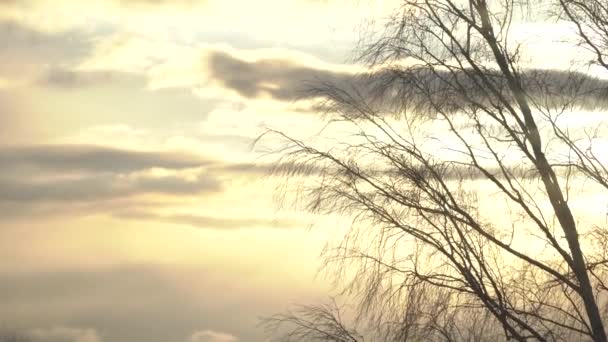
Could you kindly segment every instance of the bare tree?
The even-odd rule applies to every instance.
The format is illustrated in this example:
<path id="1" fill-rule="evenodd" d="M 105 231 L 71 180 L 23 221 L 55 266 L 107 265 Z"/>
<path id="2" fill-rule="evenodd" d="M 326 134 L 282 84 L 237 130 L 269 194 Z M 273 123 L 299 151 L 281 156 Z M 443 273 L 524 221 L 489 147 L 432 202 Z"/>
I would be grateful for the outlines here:
<path id="1" fill-rule="evenodd" d="M 283 338 L 286 342 L 297 341 L 324 341 L 347 342 L 360 342 L 364 341 L 364 337 L 353 328 L 349 328 L 342 317 L 343 311 L 334 300 L 329 304 L 313 306 L 304 306 L 298 307 L 295 311 L 277 315 L 267 318 L 263 322 L 267 329 L 274 332 L 282 328 L 286 325 L 291 325 L 288 330 L 284 333 Z"/>
<path id="2" fill-rule="evenodd" d="M 591 340 L 605 342 L 607 240 L 608 230 L 597 223 L 581 222 L 570 203 L 584 195 L 582 186 L 606 195 L 608 171 L 594 143 L 607 134 L 599 127 L 571 131 L 568 118 L 581 109 L 602 110 L 608 100 L 606 82 L 574 69 L 548 70 L 527 68 L 520 60 L 524 47 L 511 36 L 513 23 L 544 8 L 545 2 L 536 3 L 511 0 L 405 0 L 380 32 L 361 45 L 361 58 L 373 71 L 361 76 L 361 83 L 349 86 L 321 83 L 315 90 L 329 123 L 353 134 L 330 144 L 295 139 L 285 132 L 270 130 L 260 138 L 273 134 L 284 140 L 277 165 L 299 165 L 310 177 L 293 177 L 293 170 L 277 166 L 277 174 L 296 184 L 309 212 L 324 214 L 342 213 L 352 218 L 352 227 L 339 245 L 327 250 L 328 266 L 335 266 L 343 292 L 357 300 L 357 321 L 367 323 L 363 329 L 383 341 L 429 340 L 478 341 L 495 339 L 496 329 L 482 330 L 487 324 L 500 328 L 505 339 L 549 341 Z M 601 0 L 557 0 L 564 17 L 575 24 L 584 46 L 594 52 L 596 62 L 606 68 L 606 3 Z M 298 336 L 312 336 L 300 332 L 329 328 L 333 333 L 318 341 L 363 341 L 325 319 L 314 320 L 301 315 L 282 315 L 270 321 L 296 324 Z M 317 318 L 335 317 L 331 310 L 307 311 Z"/>
<path id="3" fill-rule="evenodd" d="M 559 0 L 559 7 L 565 19 L 574 24 L 581 39 L 581 46 L 591 51 L 594 56 L 594 62 L 608 70 L 608 5 L 605 1 L 599 0 Z"/>
<path id="4" fill-rule="evenodd" d="M 503 335 L 499 324 L 489 313 L 481 308 L 462 307 L 452 307 L 455 299 L 450 291 L 438 291 L 427 284 L 420 283 L 407 289 L 407 298 L 401 302 L 400 313 L 393 312 L 391 316 L 395 320 L 386 320 L 380 325 L 373 327 L 362 324 L 356 320 L 348 320 L 344 318 L 345 310 L 333 300 L 328 304 L 312 306 L 300 306 L 296 310 L 283 314 L 278 314 L 264 319 L 262 323 L 270 333 L 280 336 L 280 340 L 285 342 L 298 341 L 356 342 L 375 341 L 454 341 L 487 342 L 500 340 Z"/>

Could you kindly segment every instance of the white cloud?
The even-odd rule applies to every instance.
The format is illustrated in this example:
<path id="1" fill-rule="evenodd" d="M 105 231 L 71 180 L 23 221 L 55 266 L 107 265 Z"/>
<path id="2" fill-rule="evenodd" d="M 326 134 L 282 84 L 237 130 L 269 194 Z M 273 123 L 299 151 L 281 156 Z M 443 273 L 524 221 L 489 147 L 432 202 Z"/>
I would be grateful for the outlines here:
<path id="1" fill-rule="evenodd" d="M 53 327 L 51 328 L 30 330 L 29 335 L 37 341 L 44 342 L 100 342 L 102 341 L 95 329 L 87 329 L 67 327 Z"/>
<path id="2" fill-rule="evenodd" d="M 81 70 L 113 70 L 144 73 L 155 65 L 164 61 L 179 58 L 184 55 L 191 55 L 192 53 L 187 46 L 184 46 L 153 35 L 136 34 L 122 31 L 98 39 L 93 52 L 91 56 L 82 62 L 77 68 Z"/>
<path id="3" fill-rule="evenodd" d="M 205 330 L 203 331 L 199 331 L 194 333 L 188 338 L 187 342 L 236 342 L 240 340 L 235 336 L 227 333 L 219 332 L 211 330 Z"/>

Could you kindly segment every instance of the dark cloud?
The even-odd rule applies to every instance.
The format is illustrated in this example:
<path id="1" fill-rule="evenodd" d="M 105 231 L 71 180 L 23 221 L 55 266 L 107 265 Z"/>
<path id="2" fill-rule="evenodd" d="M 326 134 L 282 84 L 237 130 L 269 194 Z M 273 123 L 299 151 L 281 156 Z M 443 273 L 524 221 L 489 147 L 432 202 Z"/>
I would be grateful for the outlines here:
<path id="1" fill-rule="evenodd" d="M 3 43 L 0 47 L 0 53 L 11 55 L 17 57 L 23 57 L 22 52 L 36 52 L 29 57 L 40 60 L 45 59 L 48 61 L 65 60 L 66 57 L 86 54 L 92 46 L 92 42 L 89 42 L 85 39 L 75 39 L 78 38 L 85 38 L 79 32 L 73 32 L 49 33 L 36 30 L 25 26 L 18 22 L 10 20 L 0 20 L 0 37 L 2 37 Z"/>
<path id="2" fill-rule="evenodd" d="M 453 112 L 471 107 L 473 103 L 491 108 L 495 106 L 505 106 L 483 81 L 489 82 L 496 91 L 508 102 L 515 104 L 515 97 L 509 89 L 506 79 L 499 73 L 493 70 L 485 70 L 481 75 L 469 70 L 459 70 L 452 72 L 441 70 L 431 70 L 425 67 L 406 67 L 384 70 L 374 74 L 363 76 L 362 96 L 373 99 L 371 105 L 392 109 L 416 111 L 426 113 L 433 113 L 440 109 L 446 112 Z M 520 75 L 523 88 L 532 108 L 544 110 L 551 108 L 580 108 L 592 110 L 602 108 L 608 108 L 608 80 L 597 78 L 583 73 L 563 70 L 543 69 L 523 69 Z M 335 91 L 332 95 L 340 97 Z M 333 91 L 332 85 L 329 90 Z"/>
<path id="3" fill-rule="evenodd" d="M 123 72 L 113 71 L 78 71 L 61 68 L 53 68 L 45 73 L 39 80 L 39 84 L 47 87 L 72 88 L 78 88 L 99 86 L 103 85 L 130 84 L 135 87 L 145 87 L 146 79 L 141 75 Z"/>
<path id="4" fill-rule="evenodd" d="M 169 204 L 176 204 L 202 195 L 207 196 L 221 193 L 224 189 L 224 182 L 235 177 L 254 178 L 274 172 L 290 172 L 304 175 L 314 171 L 292 165 L 276 165 L 240 163 L 236 164 L 210 160 L 194 155 L 166 152 L 150 152 L 86 145 L 37 145 L 33 146 L 0 146 L 0 162 L 5 171 L 0 177 L 0 215 L 6 220 L 17 221 L 30 218 L 44 218 L 101 214 L 120 218 L 164 222 L 200 228 L 217 229 L 240 229 L 264 227 L 277 228 L 287 228 L 302 227 L 303 223 L 285 219 L 240 218 L 179 214 L 165 216 L 156 213 Z M 165 195 L 152 202 L 150 198 L 140 196 L 148 194 Z M 154 168 L 163 168 L 163 172 L 149 172 Z"/>
<path id="5" fill-rule="evenodd" d="M 279 176 L 287 178 L 297 176 L 314 176 L 338 173 L 340 169 L 331 163 L 319 163 L 315 159 L 311 162 L 290 162 L 287 157 L 285 160 L 274 163 L 240 163 L 220 165 L 217 169 L 224 172 L 256 176 Z M 482 180 L 487 179 L 485 174 L 477 168 L 473 166 L 468 166 L 458 163 L 448 163 L 434 166 L 434 171 L 441 175 L 444 180 Z M 365 171 L 371 175 L 377 176 L 386 175 L 397 176 L 404 171 L 394 167 L 392 164 L 386 165 L 377 161 L 372 165 L 365 166 L 359 165 L 361 171 Z M 515 166 L 506 169 L 512 176 L 521 179 L 538 179 L 538 174 L 537 170 Z M 504 175 L 499 167 L 488 167 L 485 169 L 499 179 L 503 179 Z M 428 177 L 428 172 L 425 168 L 411 169 L 417 171 L 421 177 Z"/>
<path id="6" fill-rule="evenodd" d="M 5 201 L 33 202 L 38 201 L 71 201 L 75 202 L 108 200 L 145 194 L 162 194 L 180 196 L 219 192 L 222 188 L 220 182 L 212 176 L 199 175 L 196 180 L 188 180 L 178 177 L 137 177 L 127 178 L 115 175 L 97 175 L 71 179 L 47 180 L 43 181 L 16 179 L 0 179 L 0 200 Z"/>
<path id="7" fill-rule="evenodd" d="M 79 328 L 56 326 L 57 327 L 38 329 L 33 329 L 26 331 L 11 330 L 4 331 L 0 331 L 0 341 L 7 342 L 90 342 L 101 342 L 102 340 L 94 329 Z"/>
<path id="8" fill-rule="evenodd" d="M 292 162 L 258 163 L 245 162 L 241 163 L 228 163 L 206 158 L 199 155 L 175 152 L 142 151 L 114 148 L 94 145 L 58 144 L 49 144 L 45 145 L 38 145 L 0 146 L 0 163 L 5 169 L 23 169 L 44 170 L 58 172 L 126 173 L 140 171 L 155 168 L 174 170 L 181 170 L 195 168 L 204 168 L 214 174 L 251 175 L 255 177 L 277 173 L 299 175 L 306 175 L 317 174 L 320 170 L 313 165 Z"/>
<path id="9" fill-rule="evenodd" d="M 287 219 L 264 219 L 248 217 L 241 218 L 229 217 L 216 217 L 197 215 L 184 214 L 168 215 L 159 215 L 151 212 L 133 211 L 119 212 L 115 215 L 120 218 L 140 220 L 148 220 L 158 222 L 165 222 L 175 224 L 184 225 L 196 228 L 207 229 L 235 230 L 255 228 L 276 228 L 283 229 L 301 227 L 305 225 L 301 222 Z"/>
<path id="10" fill-rule="evenodd" d="M 0 61 L 0 75 L 5 75 L 11 78 L 23 77 L 23 75 L 38 72 L 43 68 L 50 65 L 69 65 L 78 61 L 89 54 L 93 47 L 93 41 L 84 33 L 76 31 L 71 31 L 56 33 L 41 32 L 25 26 L 17 22 L 4 20 L 0 22 Z"/>
<path id="11" fill-rule="evenodd" d="M 454 73 L 438 70 L 432 71 L 424 67 L 382 70 L 372 74 L 356 74 L 323 70 L 297 64 L 285 59 L 264 59 L 253 62 L 245 61 L 224 52 L 215 52 L 210 56 L 208 61 L 211 77 L 245 97 L 252 98 L 268 95 L 278 100 L 288 101 L 322 96 L 339 88 L 364 99 L 381 109 L 409 108 L 413 110 L 432 111 L 429 98 L 444 109 L 450 111 L 468 103 L 452 85 L 462 86 L 473 100 L 486 104 L 492 100 L 487 96 L 486 88 L 478 86 L 479 76 L 473 75 L 473 79 L 464 70 Z M 528 69 L 524 71 L 522 78 L 530 98 L 544 105 L 555 106 L 564 105 L 571 101 L 578 106 L 588 109 L 608 108 L 608 81 L 580 73 L 557 70 Z M 505 80 L 496 72 L 488 71 L 485 75 L 505 97 L 510 97 Z M 332 96 L 340 96 L 338 91 Z"/>
<path id="12" fill-rule="evenodd" d="M 210 161 L 197 156 L 180 153 L 136 151 L 89 145 L 36 145 L 32 146 L 8 146 L 0 147 L 0 164 L 5 168 L 20 166 L 32 166 L 40 168 L 62 171 L 124 172 L 129 172 L 147 169 L 156 167 L 170 169 L 182 169 L 198 167 L 209 165 Z"/>
<path id="13" fill-rule="evenodd" d="M 209 58 L 209 66 L 212 78 L 219 81 L 226 87 L 235 91 L 248 98 L 252 98 L 267 94 L 279 100 L 294 100 L 308 96 L 308 88 L 313 84 L 320 81 L 331 81 L 335 83 L 345 83 L 353 80 L 353 75 L 316 69 L 296 64 L 287 60 L 269 59 L 252 62 L 247 62 L 234 57 L 224 52 L 213 52 Z"/>
<path id="14" fill-rule="evenodd" d="M 220 100 L 203 100 L 194 94 L 190 87 L 176 87 L 152 90 L 147 87 L 149 77 L 145 73 L 105 70 L 93 71 L 73 70 L 74 66 L 79 65 L 91 55 L 100 38 L 114 32 L 111 28 L 96 28 L 89 30 L 71 30 L 54 33 L 38 31 L 16 21 L 0 20 L 0 79 L 7 82 L 7 88 L 2 91 L 8 93 L 15 105 L 0 104 L 0 142 L 7 140 L 5 132 L 10 127 L 13 132 L 16 125 L 8 126 L 15 121 L 24 122 L 24 126 L 39 124 L 35 127 L 26 127 L 21 130 L 40 138 L 54 137 L 70 134 L 88 126 L 120 123 L 147 129 L 158 129 L 166 131 L 168 117 L 172 122 L 191 123 L 201 122 Z M 47 125 L 52 120 L 61 120 L 62 125 Z M 8 132 L 12 137 L 19 134 Z M 26 90 L 22 85 L 31 85 Z M 7 116 L 20 117 L 6 119 Z"/>
<path id="15" fill-rule="evenodd" d="M 193 155 L 165 152 L 151 152 L 128 150 L 96 146 L 78 145 L 39 145 L 37 146 L 6 146 L 0 148 L 0 163 L 4 169 L 4 174 L 0 176 L 0 201 L 34 202 L 45 201 L 67 201 L 74 202 L 107 200 L 152 193 L 180 196 L 219 192 L 222 188 L 221 183 L 215 175 L 211 174 L 203 168 L 212 164 L 209 160 Z M 154 175 L 144 172 L 154 168 L 162 168 L 173 172 L 161 175 Z M 186 178 L 175 172 L 187 170 L 197 170 Z"/>

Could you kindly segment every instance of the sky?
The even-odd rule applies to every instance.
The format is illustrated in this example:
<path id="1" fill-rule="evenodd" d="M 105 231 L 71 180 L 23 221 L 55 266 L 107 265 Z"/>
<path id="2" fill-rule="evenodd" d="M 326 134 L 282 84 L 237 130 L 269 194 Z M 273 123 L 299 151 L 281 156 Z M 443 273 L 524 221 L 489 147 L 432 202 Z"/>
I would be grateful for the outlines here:
<path id="1" fill-rule="evenodd" d="M 319 253 L 328 234 L 310 229 L 311 219 L 291 210 L 277 210 L 273 181 L 252 164 L 260 157 L 251 149 L 252 140 L 267 126 L 300 128 L 317 126 L 315 116 L 299 107 L 300 79 L 312 80 L 319 75 L 352 73 L 355 67 L 348 62 L 361 20 L 383 10 L 382 4 L 358 4 L 348 1 L 296 0 L 233 1 L 217 0 L 105 0 L 77 1 L 0 0 L 0 166 L 0 303 L 0 331 L 20 331 L 46 342 L 200 342 L 265 341 L 265 336 L 258 326 L 259 317 L 283 311 L 292 303 L 305 303 L 327 297 L 327 281 L 317 274 Z"/>
<path id="2" fill-rule="evenodd" d="M 292 303 L 310 303 L 327 297 L 330 282 L 318 273 L 321 248 L 334 232 L 315 228 L 335 224 L 335 217 L 313 217 L 277 204 L 274 182 L 259 164 L 262 153 L 252 148 L 252 141 L 268 126 L 304 135 L 318 129 L 322 123 L 303 93 L 303 84 L 321 78 L 347 81 L 362 67 L 352 62 L 352 51 L 364 22 L 387 15 L 395 1 L 299 0 L 89 0 L 0 0 L 0 191 L 0 329 L 23 331 L 45 342 L 262 342 L 267 338 L 258 326 L 259 317 L 283 311 Z M 521 24 L 522 38 L 560 34 L 556 27 L 540 24 Z M 566 50 L 542 66 L 550 67 L 570 58 Z M 530 55 L 551 53 L 540 44 L 531 44 Z"/>

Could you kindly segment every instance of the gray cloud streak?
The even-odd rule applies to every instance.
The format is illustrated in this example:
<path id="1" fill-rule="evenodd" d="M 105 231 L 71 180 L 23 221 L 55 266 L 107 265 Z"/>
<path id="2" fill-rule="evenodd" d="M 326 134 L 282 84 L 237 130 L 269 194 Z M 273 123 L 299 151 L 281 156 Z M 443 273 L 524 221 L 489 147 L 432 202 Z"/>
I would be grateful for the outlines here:
<path id="1" fill-rule="evenodd" d="M 0 201 L 34 202 L 47 201 L 62 201 L 73 202 L 106 200 L 152 193 L 180 196 L 187 196 L 202 193 L 214 193 L 222 191 L 222 185 L 217 177 L 203 168 L 212 165 L 211 161 L 198 156 L 179 153 L 138 151 L 87 145 L 38 145 L 36 146 L 6 146 L 0 148 L 0 163 L 4 168 L 4 173 L 0 178 Z M 176 173 L 166 175 L 152 175 L 144 172 L 153 168 L 160 168 L 178 172 L 184 170 L 193 170 L 188 179 Z"/>
<path id="2" fill-rule="evenodd" d="M 148 220 L 158 222 L 164 222 L 188 226 L 196 228 L 207 229 L 234 230 L 257 228 L 272 228 L 285 229 L 305 226 L 302 222 L 284 219 L 264 219 L 248 217 L 243 218 L 225 217 L 217 217 L 198 215 L 187 214 L 159 215 L 151 212 L 135 211 L 128 211 L 126 212 L 118 212 L 115 216 L 120 218 L 140 220 Z"/>
<path id="3" fill-rule="evenodd" d="M 341 84 L 350 82 L 354 80 L 354 76 L 346 73 L 335 73 L 330 71 L 320 70 L 296 64 L 287 60 L 273 59 L 267 59 L 254 62 L 246 62 L 223 52 L 213 52 L 209 58 L 209 66 L 212 78 L 218 81 L 228 88 L 236 91 L 243 96 L 249 98 L 254 98 L 266 93 L 279 100 L 292 100 L 305 98 L 312 94 L 307 90 L 318 81 L 330 81 Z"/>
<path id="4" fill-rule="evenodd" d="M 67 180 L 34 181 L 10 179 L 0 179 L 0 200 L 7 201 L 32 202 L 41 201 L 92 201 L 113 199 L 151 193 L 181 196 L 188 195 L 195 195 L 201 193 L 213 193 L 221 191 L 221 183 L 212 176 L 200 176 L 194 181 L 187 180 L 177 177 L 148 178 L 144 177 L 124 180 L 112 175 L 100 176 L 93 176 Z"/>
<path id="5" fill-rule="evenodd" d="M 253 62 L 247 62 L 224 52 L 214 52 L 208 59 L 211 77 L 218 81 L 225 87 L 236 91 L 241 95 L 248 98 L 255 98 L 267 94 L 276 100 L 288 101 L 322 97 L 334 89 L 341 89 L 356 92 L 358 96 L 379 107 L 388 110 L 408 108 L 414 110 L 432 112 L 431 101 L 445 110 L 452 111 L 468 104 L 457 87 L 462 86 L 467 94 L 472 100 L 487 104 L 492 101 L 492 96 L 488 96 L 487 89 L 476 84 L 480 76 L 460 70 L 453 73 L 443 70 L 431 70 L 424 67 L 383 70 L 372 74 L 355 74 L 322 70 L 279 59 L 264 59 Z M 608 108 L 608 81 L 592 77 L 586 74 L 556 70 L 528 69 L 523 72 L 522 78 L 529 97 L 534 101 L 553 107 L 564 105 L 568 101 L 587 109 Z M 510 98 L 505 79 L 496 72 L 488 70 L 484 76 L 491 80 L 498 90 Z"/>
<path id="6" fill-rule="evenodd" d="M 63 171 L 121 172 L 128 172 L 147 169 L 155 167 L 170 169 L 184 169 L 209 165 L 210 161 L 197 156 L 180 153 L 137 151 L 90 145 L 34 145 L 32 146 L 10 146 L 0 147 L 0 164 L 5 167 L 28 166 Z"/>
<path id="7" fill-rule="evenodd" d="M 49 70 L 38 80 L 38 84 L 49 87 L 54 87 L 66 89 L 92 87 L 106 85 L 130 85 L 136 88 L 144 88 L 146 81 L 144 76 L 139 74 L 114 71 L 78 71 L 57 67 Z"/>

